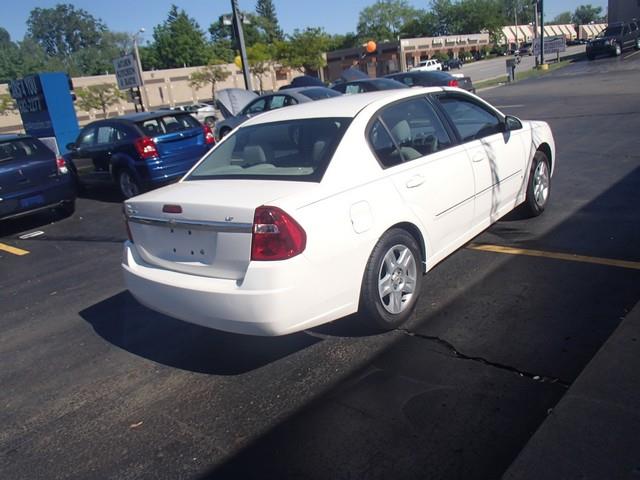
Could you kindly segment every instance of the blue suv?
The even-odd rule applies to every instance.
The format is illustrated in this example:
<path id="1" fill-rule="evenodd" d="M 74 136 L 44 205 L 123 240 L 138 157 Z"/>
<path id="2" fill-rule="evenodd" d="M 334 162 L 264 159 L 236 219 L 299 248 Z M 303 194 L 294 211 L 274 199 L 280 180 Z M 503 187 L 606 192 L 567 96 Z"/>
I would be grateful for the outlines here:
<path id="1" fill-rule="evenodd" d="M 129 198 L 149 189 L 168 183 L 181 177 L 212 147 L 215 141 L 210 127 L 203 125 L 188 113 L 169 111 L 158 111 L 133 114 L 92 122 L 83 128 L 75 142 L 66 146 L 69 152 L 67 159 L 80 187 L 102 184 L 116 184 L 124 197 Z"/>

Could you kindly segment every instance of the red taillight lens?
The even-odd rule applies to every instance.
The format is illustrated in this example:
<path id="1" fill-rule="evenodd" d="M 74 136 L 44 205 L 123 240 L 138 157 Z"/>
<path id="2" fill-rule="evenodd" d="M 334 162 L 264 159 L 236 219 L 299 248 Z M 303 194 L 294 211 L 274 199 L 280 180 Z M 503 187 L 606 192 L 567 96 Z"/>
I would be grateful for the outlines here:
<path id="1" fill-rule="evenodd" d="M 56 164 L 58 173 L 61 174 L 67 174 L 69 171 L 65 161 L 63 158 L 60 157 L 56 159 Z"/>
<path id="2" fill-rule="evenodd" d="M 277 207 L 261 206 L 256 209 L 254 217 L 251 254 L 251 260 L 258 261 L 284 260 L 295 256 L 303 252 L 306 246 L 306 234 L 303 228 L 289 215 Z"/>
<path id="3" fill-rule="evenodd" d="M 453 87 L 459 87 L 459 84 L 457 80 L 453 79 L 448 82 L 448 86 Z"/>
<path id="4" fill-rule="evenodd" d="M 134 145 L 138 153 L 142 159 L 147 159 L 159 156 L 155 141 L 149 137 L 142 137 L 134 141 Z"/>
<path id="5" fill-rule="evenodd" d="M 204 125 L 203 127 L 205 144 L 211 145 L 215 143 L 215 138 L 213 133 L 211 129 L 208 125 Z"/>

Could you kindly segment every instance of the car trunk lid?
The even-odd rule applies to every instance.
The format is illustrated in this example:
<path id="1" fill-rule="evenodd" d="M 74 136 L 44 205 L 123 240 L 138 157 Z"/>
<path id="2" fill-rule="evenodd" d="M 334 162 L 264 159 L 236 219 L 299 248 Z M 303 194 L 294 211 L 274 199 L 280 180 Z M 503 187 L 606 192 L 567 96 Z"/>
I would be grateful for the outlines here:
<path id="1" fill-rule="evenodd" d="M 256 207 L 272 204 L 282 197 L 310 192 L 310 184 L 305 182 L 234 180 L 199 180 L 182 182 L 135 198 L 126 203 L 125 210 L 136 249 L 147 263 L 169 270 L 209 277 L 238 280 L 242 279 L 250 262 L 253 219 Z M 166 213 L 170 211 L 178 211 L 181 213 Z"/>
<path id="2" fill-rule="evenodd" d="M 23 138 L 0 143 L 0 196 L 35 188 L 48 182 L 50 178 L 58 175 L 55 155 L 41 143 L 31 138 Z"/>

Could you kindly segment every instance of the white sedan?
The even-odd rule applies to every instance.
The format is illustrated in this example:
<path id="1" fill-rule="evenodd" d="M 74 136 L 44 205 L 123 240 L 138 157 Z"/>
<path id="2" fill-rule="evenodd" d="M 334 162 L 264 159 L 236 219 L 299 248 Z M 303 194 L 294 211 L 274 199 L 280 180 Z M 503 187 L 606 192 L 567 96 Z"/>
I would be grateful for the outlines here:
<path id="1" fill-rule="evenodd" d="M 535 216 L 544 210 L 549 198 L 551 176 L 556 163 L 554 139 L 547 123 L 507 117 L 480 98 L 455 88 L 423 88 L 368 93 L 313 102 L 265 113 L 240 125 L 203 158 L 179 183 L 129 199 L 124 206 L 130 239 L 124 246 L 123 268 L 128 289 L 143 305 L 178 319 L 216 329 L 245 334 L 281 335 L 307 329 L 359 311 L 376 326 L 388 329 L 399 326 L 411 315 L 421 290 L 421 279 L 430 269 L 518 205 Z"/>

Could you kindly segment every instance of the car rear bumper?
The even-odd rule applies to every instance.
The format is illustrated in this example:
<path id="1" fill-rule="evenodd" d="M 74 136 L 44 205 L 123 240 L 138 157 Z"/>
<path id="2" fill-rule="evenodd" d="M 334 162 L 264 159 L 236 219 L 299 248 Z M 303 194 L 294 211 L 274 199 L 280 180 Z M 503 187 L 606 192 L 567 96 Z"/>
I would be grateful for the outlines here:
<path id="1" fill-rule="evenodd" d="M 210 328 L 234 333 L 265 336 L 275 336 L 289 334 L 327 322 L 354 312 L 358 306 L 352 304 L 330 307 L 335 301 L 328 292 L 323 299 L 318 294 L 318 286 L 301 278 L 295 273 L 301 271 L 312 272 L 302 255 L 282 262 L 261 262 L 257 265 L 250 266 L 245 278 L 241 281 L 192 275 L 158 268 L 143 261 L 130 242 L 125 242 L 122 263 L 126 287 L 140 303 L 151 309 L 181 320 Z"/>
<path id="2" fill-rule="evenodd" d="M 4 220 L 28 215 L 74 201 L 76 197 L 76 188 L 70 174 L 55 180 L 45 187 L 37 186 L 18 192 L 13 193 L 4 197 L 0 196 L 0 219 Z"/>

